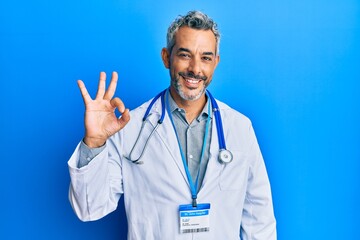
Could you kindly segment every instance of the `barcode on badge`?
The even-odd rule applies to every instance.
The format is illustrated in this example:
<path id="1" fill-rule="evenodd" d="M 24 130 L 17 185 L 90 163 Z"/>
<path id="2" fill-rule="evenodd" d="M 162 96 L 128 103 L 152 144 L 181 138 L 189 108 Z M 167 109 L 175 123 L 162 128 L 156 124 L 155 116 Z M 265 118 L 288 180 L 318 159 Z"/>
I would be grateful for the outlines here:
<path id="1" fill-rule="evenodd" d="M 188 229 L 184 229 L 180 232 L 183 233 L 189 233 L 204 232 L 209 232 L 209 227 L 206 227 L 204 228 Z"/>

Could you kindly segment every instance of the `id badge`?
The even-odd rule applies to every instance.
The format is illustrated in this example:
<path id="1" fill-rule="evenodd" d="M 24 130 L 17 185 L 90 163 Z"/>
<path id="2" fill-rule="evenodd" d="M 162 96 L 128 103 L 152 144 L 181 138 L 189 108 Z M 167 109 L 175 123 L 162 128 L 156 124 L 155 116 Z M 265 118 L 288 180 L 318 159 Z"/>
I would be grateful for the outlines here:
<path id="1" fill-rule="evenodd" d="M 208 232 L 210 229 L 209 212 L 210 214 L 210 203 L 206 203 L 202 204 L 198 204 L 197 207 L 193 207 L 191 204 L 181 205 L 179 206 L 180 224 L 180 233 L 187 233 L 204 232 Z"/>

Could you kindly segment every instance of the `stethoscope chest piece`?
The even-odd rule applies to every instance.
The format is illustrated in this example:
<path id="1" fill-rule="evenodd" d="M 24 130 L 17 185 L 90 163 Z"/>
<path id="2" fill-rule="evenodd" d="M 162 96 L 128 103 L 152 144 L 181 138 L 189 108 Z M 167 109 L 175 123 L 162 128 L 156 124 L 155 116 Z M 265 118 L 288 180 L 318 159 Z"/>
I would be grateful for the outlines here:
<path id="1" fill-rule="evenodd" d="M 218 158 L 220 163 L 224 164 L 229 163 L 233 160 L 233 156 L 232 154 L 229 150 L 225 149 L 221 149 L 219 152 L 219 156 Z"/>

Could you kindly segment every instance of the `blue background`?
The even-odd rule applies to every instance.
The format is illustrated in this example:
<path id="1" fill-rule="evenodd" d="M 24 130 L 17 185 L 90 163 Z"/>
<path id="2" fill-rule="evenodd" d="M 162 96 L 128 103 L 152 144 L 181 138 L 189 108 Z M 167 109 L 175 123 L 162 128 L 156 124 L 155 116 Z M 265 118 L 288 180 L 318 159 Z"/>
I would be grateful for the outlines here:
<path id="1" fill-rule="evenodd" d="M 114 70 L 119 72 L 120 83 L 116 94 L 132 109 L 168 86 L 169 78 L 160 58 L 160 50 L 164 46 L 167 27 L 176 16 L 193 9 L 203 10 L 217 21 L 222 35 L 220 55 L 221 60 L 210 88 L 214 95 L 252 119 L 265 160 L 271 182 L 279 239 L 359 239 L 360 188 L 360 126 L 360 2 L 356 0 L 323 0 L 283 1 L 279 0 L 166 1 L 124 1 L 116 0 L 104 1 L 84 0 L 74 1 L 17 0 L 0 2 L 0 89 L 1 171 L 0 175 L 1 193 L 0 202 L 1 210 L 0 239 L 125 239 L 127 228 L 122 201 L 117 211 L 96 222 L 83 223 L 75 217 L 67 198 L 69 180 L 67 161 L 83 133 L 83 103 L 75 80 L 82 79 L 86 82 L 90 92 L 95 95 L 99 71 L 105 71 L 109 74 Z"/>

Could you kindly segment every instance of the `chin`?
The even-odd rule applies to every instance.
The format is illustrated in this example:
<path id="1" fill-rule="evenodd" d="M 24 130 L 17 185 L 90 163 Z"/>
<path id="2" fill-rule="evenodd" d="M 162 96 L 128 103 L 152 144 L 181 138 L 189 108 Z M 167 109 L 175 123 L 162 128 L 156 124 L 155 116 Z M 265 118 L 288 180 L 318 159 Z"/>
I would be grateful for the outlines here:
<path id="1" fill-rule="evenodd" d="M 172 81 L 172 85 L 174 89 L 181 99 L 188 101 L 195 101 L 201 98 L 205 91 L 207 86 L 206 87 L 205 83 L 197 88 L 193 89 L 190 89 L 184 86 L 180 83 L 179 79 L 176 79 Z"/>
<path id="2" fill-rule="evenodd" d="M 195 92 L 185 92 L 180 89 L 176 89 L 177 92 L 182 99 L 189 101 L 194 101 L 200 99 L 200 98 L 203 94 L 205 92 L 205 88 L 202 88 L 204 89 L 193 91 Z"/>

